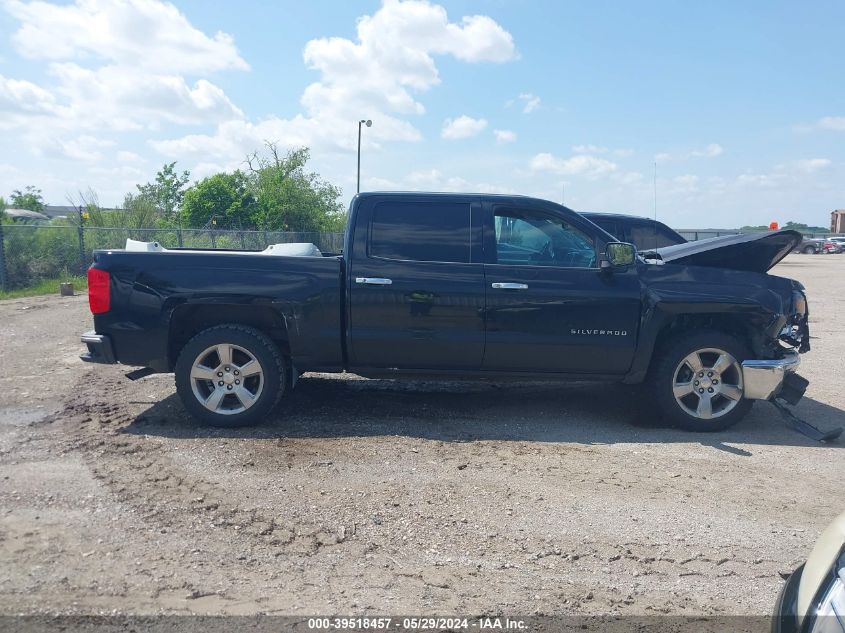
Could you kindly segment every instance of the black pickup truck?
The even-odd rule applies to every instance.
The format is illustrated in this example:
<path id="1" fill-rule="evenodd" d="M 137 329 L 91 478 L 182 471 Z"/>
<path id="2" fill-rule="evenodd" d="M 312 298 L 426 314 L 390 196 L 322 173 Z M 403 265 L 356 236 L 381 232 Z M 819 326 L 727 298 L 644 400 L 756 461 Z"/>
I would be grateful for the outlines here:
<path id="1" fill-rule="evenodd" d="M 552 202 L 525 197 L 466 194 L 368 193 L 353 198 L 343 254 L 322 253 L 311 244 L 275 245 L 261 252 L 165 249 L 156 243 L 127 242 L 126 250 L 97 250 L 89 274 L 89 298 L 96 328 L 81 337 L 88 349 L 82 360 L 145 367 L 137 373 L 174 372 L 177 390 L 186 408 L 200 420 L 213 425 L 247 425 L 262 421 L 303 371 L 352 372 L 366 377 L 395 378 L 602 380 L 644 384 L 643 397 L 672 422 L 688 430 L 722 430 L 740 419 L 757 399 L 768 399 L 789 390 L 789 400 L 798 401 L 807 382 L 793 374 L 809 344 L 807 301 L 801 283 L 765 273 L 792 250 L 802 237 L 791 231 L 725 237 L 657 249 L 643 257 L 577 213 Z"/>

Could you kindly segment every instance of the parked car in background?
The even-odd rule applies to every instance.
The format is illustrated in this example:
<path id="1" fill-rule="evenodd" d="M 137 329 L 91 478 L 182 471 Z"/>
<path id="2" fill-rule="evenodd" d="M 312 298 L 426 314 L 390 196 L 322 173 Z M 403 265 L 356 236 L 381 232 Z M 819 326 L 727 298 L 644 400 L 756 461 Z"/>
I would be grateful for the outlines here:
<path id="1" fill-rule="evenodd" d="M 665 224 L 649 218 L 613 213 L 584 212 L 580 214 L 622 242 L 634 244 L 639 251 L 647 251 L 668 246 L 686 243 L 686 239 Z"/>
<path id="2" fill-rule="evenodd" d="M 791 574 L 783 588 L 777 602 L 772 628 L 773 633 L 838 633 L 845 630 L 845 513 L 841 513 L 820 536 L 806 562 Z"/>
<path id="3" fill-rule="evenodd" d="M 845 237 L 830 237 L 826 238 L 826 242 L 831 243 L 836 249 L 832 252 L 840 253 L 845 252 Z"/>
<path id="4" fill-rule="evenodd" d="M 807 238 L 805 237 L 797 247 L 792 251 L 805 254 L 817 254 L 823 252 L 823 244 L 824 240 L 817 238 Z"/>

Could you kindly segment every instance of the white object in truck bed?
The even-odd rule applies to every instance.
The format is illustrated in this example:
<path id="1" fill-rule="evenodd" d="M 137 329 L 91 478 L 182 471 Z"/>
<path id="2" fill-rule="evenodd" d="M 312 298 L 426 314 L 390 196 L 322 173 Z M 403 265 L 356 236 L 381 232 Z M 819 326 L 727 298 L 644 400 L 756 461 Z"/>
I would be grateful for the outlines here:
<path id="1" fill-rule="evenodd" d="M 272 244 L 262 251 L 258 252 L 249 252 L 239 251 L 244 254 L 259 255 L 291 256 L 298 257 L 322 257 L 322 254 L 318 247 L 312 243 L 281 243 L 277 244 Z M 157 242 L 146 242 L 129 239 L 126 239 L 125 251 L 130 252 L 168 252 L 179 253 L 192 252 L 213 253 L 213 250 L 207 250 L 199 251 L 187 249 L 176 250 L 172 251 L 163 247 Z"/>

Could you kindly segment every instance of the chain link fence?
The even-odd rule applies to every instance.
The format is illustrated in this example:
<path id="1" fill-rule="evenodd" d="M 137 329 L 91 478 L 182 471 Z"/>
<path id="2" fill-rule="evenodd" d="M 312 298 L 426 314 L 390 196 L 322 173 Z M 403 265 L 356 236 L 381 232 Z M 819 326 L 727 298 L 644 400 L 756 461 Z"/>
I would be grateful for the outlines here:
<path id="1" fill-rule="evenodd" d="M 15 224 L 2 224 L 0 228 L 0 289 L 7 290 L 29 287 L 42 280 L 74 275 L 84 275 L 92 260 L 92 251 L 100 249 L 123 248 L 127 239 L 158 243 L 167 248 L 235 249 L 259 251 L 274 243 L 312 242 L 325 253 L 340 253 L 343 246 L 343 233 L 255 231 L 184 229 L 144 229 Z"/>
<path id="2" fill-rule="evenodd" d="M 1 224 L 0 229 L 0 289 L 7 290 L 32 286 L 42 280 L 74 275 L 84 275 L 92 259 L 92 252 L 98 249 L 123 248 L 127 238 L 147 242 L 157 242 L 166 248 L 187 248 L 261 250 L 274 243 L 313 242 L 325 253 L 340 253 L 343 246 L 343 233 L 254 231 L 189 229 L 144 229 L 15 224 Z M 685 229 L 677 231 L 687 240 L 694 241 L 725 235 L 739 234 L 738 230 Z"/>

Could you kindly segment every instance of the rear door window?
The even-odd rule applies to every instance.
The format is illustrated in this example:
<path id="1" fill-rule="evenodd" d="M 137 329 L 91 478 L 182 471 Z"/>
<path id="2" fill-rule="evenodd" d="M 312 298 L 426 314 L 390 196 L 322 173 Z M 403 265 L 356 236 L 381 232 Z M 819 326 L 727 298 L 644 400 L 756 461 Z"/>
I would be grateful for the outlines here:
<path id="1" fill-rule="evenodd" d="M 384 202 L 376 205 L 373 211 L 369 247 L 369 256 L 386 259 L 437 262 L 469 263 L 471 250 L 471 211 L 469 203 L 409 202 Z"/>

